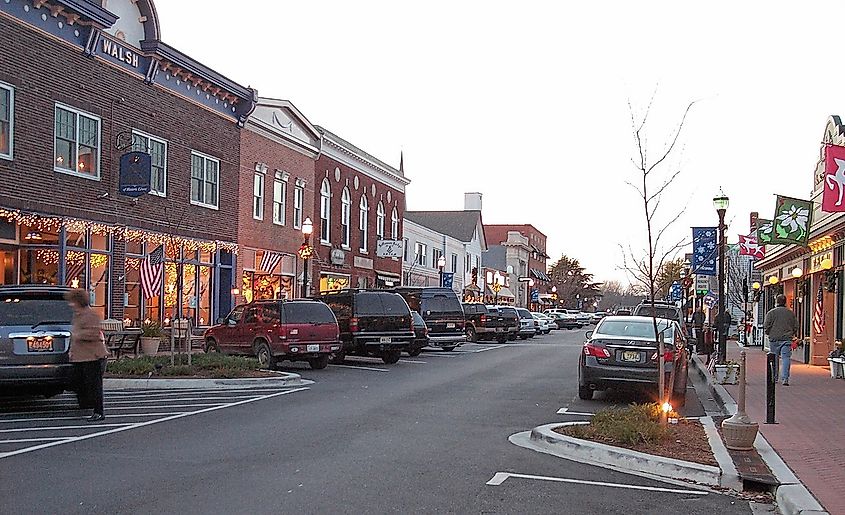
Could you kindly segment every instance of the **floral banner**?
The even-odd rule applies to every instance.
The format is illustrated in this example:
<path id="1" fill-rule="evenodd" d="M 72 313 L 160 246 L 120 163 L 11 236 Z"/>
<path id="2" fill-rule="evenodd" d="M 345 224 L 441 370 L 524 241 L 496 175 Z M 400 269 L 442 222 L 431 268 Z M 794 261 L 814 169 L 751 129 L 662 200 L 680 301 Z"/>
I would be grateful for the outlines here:
<path id="1" fill-rule="evenodd" d="M 759 244 L 764 245 L 772 242 L 773 232 L 774 230 L 773 221 L 771 220 L 762 219 L 758 218 L 757 223 L 756 237 Z"/>
<path id="2" fill-rule="evenodd" d="M 812 220 L 812 202 L 778 195 L 776 203 L 776 208 L 773 222 L 774 226 L 771 243 L 780 244 L 795 244 L 806 246 L 808 242 L 810 225 Z"/>

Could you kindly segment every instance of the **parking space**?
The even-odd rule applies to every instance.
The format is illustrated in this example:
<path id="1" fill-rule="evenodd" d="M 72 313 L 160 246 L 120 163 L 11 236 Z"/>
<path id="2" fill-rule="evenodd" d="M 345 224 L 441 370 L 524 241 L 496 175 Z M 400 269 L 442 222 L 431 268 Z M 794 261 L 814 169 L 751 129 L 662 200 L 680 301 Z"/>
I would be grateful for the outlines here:
<path id="1" fill-rule="evenodd" d="M 29 398 L 16 398 L 0 399 L 0 459 L 45 448 L 138 428 L 158 423 L 298 392 L 309 388 L 265 388 L 226 390 L 134 390 L 106 391 L 104 400 L 106 420 L 96 423 L 87 423 L 86 419 L 91 412 L 78 409 L 75 394 L 67 393 L 49 399 Z"/>

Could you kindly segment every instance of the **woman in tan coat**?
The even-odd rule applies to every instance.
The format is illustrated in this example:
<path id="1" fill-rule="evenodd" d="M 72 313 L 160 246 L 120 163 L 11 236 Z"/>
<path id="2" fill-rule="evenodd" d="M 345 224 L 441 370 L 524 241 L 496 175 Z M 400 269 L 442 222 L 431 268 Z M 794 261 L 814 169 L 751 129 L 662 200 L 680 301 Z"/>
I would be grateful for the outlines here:
<path id="1" fill-rule="evenodd" d="M 74 312 L 72 323 L 69 357 L 70 361 L 75 364 L 77 376 L 80 382 L 78 394 L 80 401 L 80 406 L 86 408 L 93 408 L 93 414 L 87 421 L 92 422 L 105 420 L 103 405 L 103 378 L 108 352 L 101 329 L 101 317 L 89 306 L 89 295 L 85 290 L 75 289 L 67 292 L 64 297 Z"/>

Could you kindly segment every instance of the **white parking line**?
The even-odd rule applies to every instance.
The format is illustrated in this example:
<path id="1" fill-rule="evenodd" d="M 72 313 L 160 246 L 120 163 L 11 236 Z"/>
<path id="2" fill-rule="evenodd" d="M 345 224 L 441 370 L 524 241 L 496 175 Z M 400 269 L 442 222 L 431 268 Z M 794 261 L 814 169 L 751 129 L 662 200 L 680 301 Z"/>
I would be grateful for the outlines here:
<path id="1" fill-rule="evenodd" d="M 494 350 L 505 347 L 510 346 L 506 344 L 501 344 L 503 345 L 500 345 L 489 347 L 484 348 L 476 350 L 471 350 L 463 351 L 461 352 L 476 353 L 485 352 L 487 351 Z"/>
<path id="2" fill-rule="evenodd" d="M 57 441 L 47 442 L 42 444 L 3 453 L 0 453 L 0 459 L 18 455 L 56 446 L 80 441 L 139 428 L 168 421 L 218 410 L 254 402 L 279 396 L 311 389 L 307 387 L 298 388 L 286 390 L 262 396 L 226 404 L 218 405 L 195 411 L 178 414 L 152 420 L 126 425 L 119 425 L 122 427 L 114 427 L 102 431 L 68 438 Z M 95 427 L 90 425 L 85 427 Z"/>
<path id="3" fill-rule="evenodd" d="M 425 364 L 428 363 L 424 361 L 405 359 L 401 359 L 398 361 L 404 363 L 421 364 Z"/>
<path id="4" fill-rule="evenodd" d="M 51 437 L 53 438 L 34 438 L 18 439 L 0 440 L 0 444 L 9 444 L 28 443 L 41 442 L 54 441 L 58 441 L 65 440 L 66 438 Z"/>
<path id="5" fill-rule="evenodd" d="M 381 372 L 387 372 L 390 370 L 382 368 L 375 368 L 362 366 L 352 365 L 344 365 L 339 364 L 335 365 L 329 365 L 332 367 L 348 368 L 351 369 L 365 370 Z"/>
<path id="6" fill-rule="evenodd" d="M 117 427 L 130 425 L 132 424 L 123 424 L 117 423 L 115 424 L 99 424 L 81 425 L 71 426 L 73 425 L 63 426 L 37 427 L 30 427 L 7 429 L 0 429 L 0 433 L 10 433 L 32 431 L 54 431 L 74 429 L 100 428 L 111 427 Z"/>
<path id="7" fill-rule="evenodd" d="M 81 415 L 79 416 L 44 417 L 21 418 L 17 419 L 0 419 L 0 424 L 45 421 L 74 420 L 80 420 L 88 417 L 85 415 Z M 109 414 L 109 418 L 123 418 L 140 417 L 167 416 L 181 414 L 185 412 L 152 412 L 150 413 L 124 414 Z"/>
<path id="8" fill-rule="evenodd" d="M 570 412 L 568 408 L 561 408 L 555 413 L 560 414 L 570 415 L 581 416 L 592 416 L 596 415 L 594 413 L 584 412 L 575 412 L 571 411 Z"/>
<path id="9" fill-rule="evenodd" d="M 515 478 L 530 479 L 556 482 L 597 486 L 625 489 L 641 490 L 657 492 L 685 494 L 708 495 L 708 491 L 694 490 L 685 490 L 668 488 L 604 482 L 574 479 L 543 476 L 502 472 L 498 472 L 485 484 L 493 486 L 499 486 L 506 480 L 511 477 Z"/>

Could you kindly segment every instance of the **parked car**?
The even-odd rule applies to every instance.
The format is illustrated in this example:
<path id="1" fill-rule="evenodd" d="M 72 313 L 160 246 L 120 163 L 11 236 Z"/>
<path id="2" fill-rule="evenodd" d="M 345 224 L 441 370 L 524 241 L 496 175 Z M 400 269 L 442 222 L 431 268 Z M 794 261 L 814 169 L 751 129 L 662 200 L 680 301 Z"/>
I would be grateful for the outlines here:
<path id="1" fill-rule="evenodd" d="M 548 334 L 551 330 L 551 326 L 553 323 L 549 317 L 541 313 L 535 312 L 530 313 L 537 323 L 538 334 Z"/>
<path id="2" fill-rule="evenodd" d="M 632 315 L 632 311 L 629 309 L 623 308 L 619 308 L 621 309 L 617 309 L 614 313 L 614 315 L 619 316 L 628 316 Z"/>
<path id="3" fill-rule="evenodd" d="M 582 312 L 578 310 L 568 310 L 569 314 L 574 315 L 579 326 L 582 327 L 589 324 L 591 320 L 591 315 L 587 313 Z"/>
<path id="4" fill-rule="evenodd" d="M 679 407 L 684 404 L 687 385 L 688 360 L 685 337 L 678 323 L 673 321 L 662 319 L 658 321 L 658 330 L 663 336 L 664 346 L 659 352 L 652 317 L 628 316 L 610 316 L 604 318 L 594 331 L 588 331 L 578 365 L 579 397 L 586 400 L 593 398 L 593 391 L 611 388 L 627 389 L 647 387 L 655 389 L 658 382 L 658 352 L 664 353 L 666 385 L 671 393 L 673 406 Z"/>
<path id="5" fill-rule="evenodd" d="M 466 342 L 464 311 L 457 294 L 451 288 L 429 287 L 401 287 L 391 290 L 398 293 L 404 298 L 411 310 L 417 312 L 421 315 L 429 329 L 429 347 L 437 347 L 450 351 Z"/>
<path id="6" fill-rule="evenodd" d="M 496 309 L 498 314 L 502 319 L 508 331 L 508 340 L 512 341 L 517 339 L 520 331 L 520 317 L 515 308 L 511 306 L 505 306 L 501 305 L 497 306 L 488 306 L 488 309 Z"/>
<path id="7" fill-rule="evenodd" d="M 596 313 L 592 313 L 592 323 L 596 324 L 602 320 L 607 314 L 608 313 L 602 312 L 594 312 Z"/>
<path id="8" fill-rule="evenodd" d="M 508 337 L 508 328 L 506 322 L 498 310 L 480 303 L 463 303 L 465 322 L 465 329 L 467 341 L 474 342 L 494 339 L 502 343 L 506 341 Z"/>
<path id="9" fill-rule="evenodd" d="M 516 310 L 519 316 L 520 327 L 519 329 L 518 336 L 523 340 L 534 337 L 537 333 L 535 322 L 536 322 L 534 318 L 528 310 L 523 308 L 517 308 Z"/>
<path id="10" fill-rule="evenodd" d="M 658 318 L 670 320 L 678 322 L 682 329 L 686 330 L 686 325 L 680 309 L 672 303 L 656 300 L 653 302 L 647 300 L 642 302 L 634 308 L 633 315 L 638 316 L 652 317 L 654 314 Z"/>
<path id="11" fill-rule="evenodd" d="M 341 349 L 333 353 L 330 361 L 334 363 L 342 363 L 346 355 L 378 356 L 387 364 L 397 363 L 403 351 L 410 351 L 415 337 L 411 312 L 405 300 L 397 293 L 384 290 L 367 290 L 347 289 L 327 293 L 316 298 L 328 305 L 336 316 L 340 331 Z"/>
<path id="12" fill-rule="evenodd" d="M 555 312 L 550 315 L 553 319 L 558 329 L 571 329 L 580 328 L 580 327 L 575 316 L 568 313 L 560 312 Z"/>
<path id="13" fill-rule="evenodd" d="M 313 369 L 323 369 L 327 366 L 330 355 L 341 348 L 338 324 L 335 316 L 325 304 L 311 300 L 260 300 L 236 306 L 230 313 L 204 332 L 205 352 L 255 356 L 262 367 L 272 369 L 280 361 L 307 361 Z"/>
<path id="14" fill-rule="evenodd" d="M 0 287 L 0 393 L 54 396 L 65 390 L 77 390 L 73 364 L 69 362 L 68 352 L 70 343 L 72 311 L 63 297 L 68 288 L 55 286 L 28 285 Z"/>
<path id="15" fill-rule="evenodd" d="M 410 311 L 413 319 L 414 333 L 414 340 L 408 352 L 410 356 L 414 357 L 419 355 L 424 347 L 428 346 L 429 340 L 429 331 L 427 326 L 421 315 L 415 311 Z"/>

